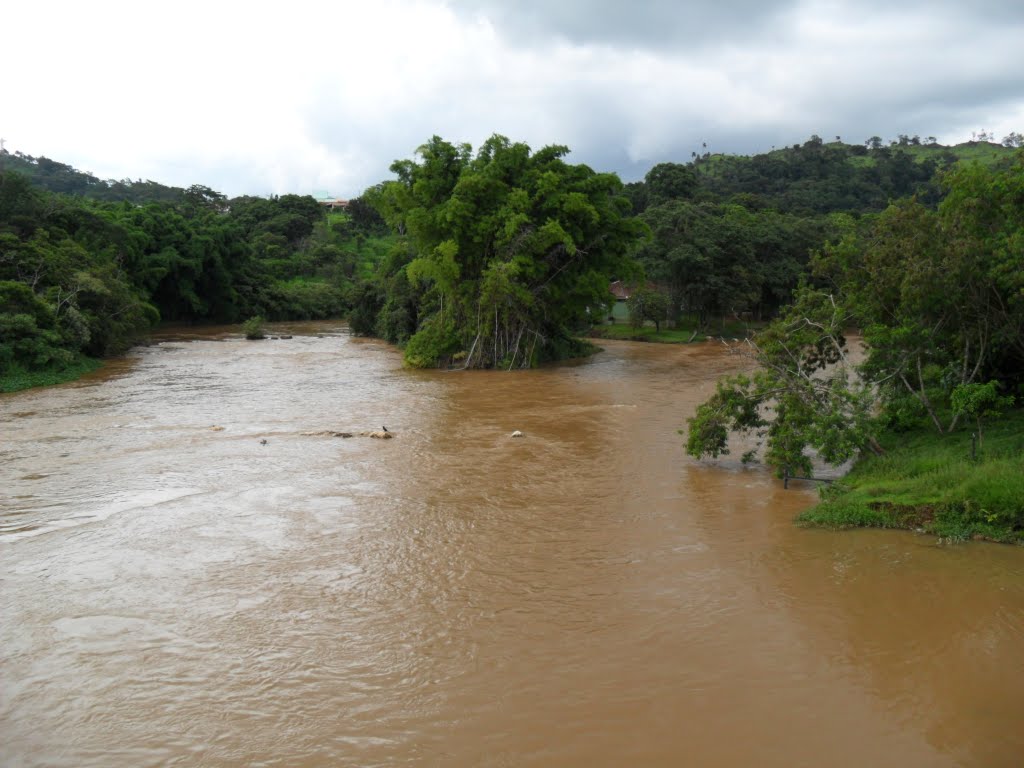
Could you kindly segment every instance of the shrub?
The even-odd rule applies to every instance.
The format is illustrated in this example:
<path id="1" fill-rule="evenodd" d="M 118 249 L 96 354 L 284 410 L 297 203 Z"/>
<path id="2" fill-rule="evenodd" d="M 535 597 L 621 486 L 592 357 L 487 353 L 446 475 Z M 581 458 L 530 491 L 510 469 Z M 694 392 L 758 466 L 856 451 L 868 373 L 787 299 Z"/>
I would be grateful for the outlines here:
<path id="1" fill-rule="evenodd" d="M 426 322 L 409 340 L 405 350 L 405 362 L 409 365 L 417 368 L 438 367 L 450 359 L 460 348 L 459 339 L 450 320 L 444 320 L 438 314 Z"/>
<path id="2" fill-rule="evenodd" d="M 253 340 L 258 340 L 266 338 L 264 331 L 264 320 L 262 316 L 257 315 L 247 320 L 243 323 L 243 330 L 246 339 Z"/>

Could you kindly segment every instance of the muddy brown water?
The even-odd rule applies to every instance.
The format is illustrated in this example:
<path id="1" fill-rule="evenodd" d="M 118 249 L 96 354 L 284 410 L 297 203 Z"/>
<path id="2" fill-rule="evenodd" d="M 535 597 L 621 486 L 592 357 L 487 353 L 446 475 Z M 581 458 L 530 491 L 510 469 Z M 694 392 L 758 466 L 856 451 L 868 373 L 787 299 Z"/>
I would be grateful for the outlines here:
<path id="1" fill-rule="evenodd" d="M 816 499 L 811 487 L 786 491 L 765 470 L 685 459 L 677 430 L 720 375 L 740 364 L 716 345 L 666 346 L 606 342 L 604 352 L 584 362 L 523 373 L 403 371 L 398 352 L 378 342 L 350 339 L 337 324 L 286 326 L 293 339 L 247 343 L 218 328 L 162 339 L 76 384 L 0 397 L 0 654 L 0 764 L 5 766 L 316 765 L 567 766 L 1019 766 L 1024 764 L 1024 549 L 982 544 L 940 546 L 930 537 L 879 531 L 833 533 L 795 528 L 791 518 Z M 372 430 L 384 425 L 396 439 L 309 437 L 302 432 Z"/>

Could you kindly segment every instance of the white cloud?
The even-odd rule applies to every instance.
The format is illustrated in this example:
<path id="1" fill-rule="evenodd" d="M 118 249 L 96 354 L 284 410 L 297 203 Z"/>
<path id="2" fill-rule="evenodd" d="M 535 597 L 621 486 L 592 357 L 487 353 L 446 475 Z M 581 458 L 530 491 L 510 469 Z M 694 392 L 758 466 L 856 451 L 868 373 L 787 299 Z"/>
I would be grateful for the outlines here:
<path id="1" fill-rule="evenodd" d="M 874 134 L 920 133 L 955 142 L 984 127 L 1001 136 L 1023 127 L 1024 89 L 1017 79 L 1024 63 L 1022 15 L 986 16 L 943 0 L 927 5 L 909 0 L 896 7 L 869 2 L 703 2 L 693 6 L 660 1 L 589 3 L 598 10 L 581 19 L 571 3 L 546 16 L 538 5 L 399 0 L 294 4 L 186 2 L 170 5 L 112 2 L 42 4 L 19 0 L 0 9 L 5 45 L 0 50 L 4 98 L 0 106 L 0 131 L 11 149 L 49 156 L 105 177 L 143 177 L 180 185 L 203 183 L 231 194 L 301 192 L 324 188 L 348 196 L 389 175 L 386 167 L 435 134 L 476 144 L 495 131 L 531 144 L 568 143 L 573 159 L 635 178 L 659 160 L 685 160 L 707 140 L 711 151 L 752 152 L 818 135 L 858 141 Z"/>

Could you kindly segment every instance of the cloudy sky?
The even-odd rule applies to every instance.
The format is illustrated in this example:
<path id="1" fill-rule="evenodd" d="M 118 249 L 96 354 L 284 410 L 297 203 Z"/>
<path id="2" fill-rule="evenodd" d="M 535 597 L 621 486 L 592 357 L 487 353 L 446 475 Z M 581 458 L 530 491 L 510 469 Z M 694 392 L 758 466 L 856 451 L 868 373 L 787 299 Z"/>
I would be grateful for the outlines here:
<path id="1" fill-rule="evenodd" d="M 174 185 L 204 184 L 231 195 L 326 191 L 348 198 L 386 177 L 392 160 L 408 156 L 434 134 L 475 145 L 495 132 L 537 147 L 553 143 L 569 145 L 572 159 L 635 181 L 658 161 L 688 162 L 693 151 L 753 153 L 819 136 L 860 142 L 873 135 L 919 134 L 955 144 L 984 129 L 1000 139 L 1011 131 L 1024 132 L 1024 0 L 374 0 L 321 2 L 138 2 L 6 0 L 0 7 L 0 132 L 8 150 L 52 157 L 104 178 L 148 178 Z"/>

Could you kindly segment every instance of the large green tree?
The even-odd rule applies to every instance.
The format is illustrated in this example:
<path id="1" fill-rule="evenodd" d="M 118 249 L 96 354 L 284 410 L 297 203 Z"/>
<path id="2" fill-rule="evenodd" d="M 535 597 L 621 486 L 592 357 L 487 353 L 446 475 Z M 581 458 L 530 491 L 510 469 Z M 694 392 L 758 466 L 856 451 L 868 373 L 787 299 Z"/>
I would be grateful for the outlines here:
<path id="1" fill-rule="evenodd" d="M 408 236 L 415 257 L 404 269 L 410 283 L 421 291 L 416 307 L 415 332 L 405 353 L 412 365 L 434 365 L 458 355 L 471 367 L 528 367 L 543 359 L 565 356 L 573 350 L 575 331 L 587 325 L 592 312 L 603 313 L 609 301 L 609 278 L 631 275 L 635 267 L 626 255 L 634 241 L 645 234 L 645 225 L 631 216 L 631 205 L 617 176 L 563 161 L 569 149 L 554 145 L 533 153 L 528 146 L 496 135 L 484 142 L 474 154 L 468 144 L 454 145 L 436 136 L 417 150 L 418 160 L 400 160 L 391 166 L 398 179 L 384 184 L 369 199 L 392 227 Z"/>

